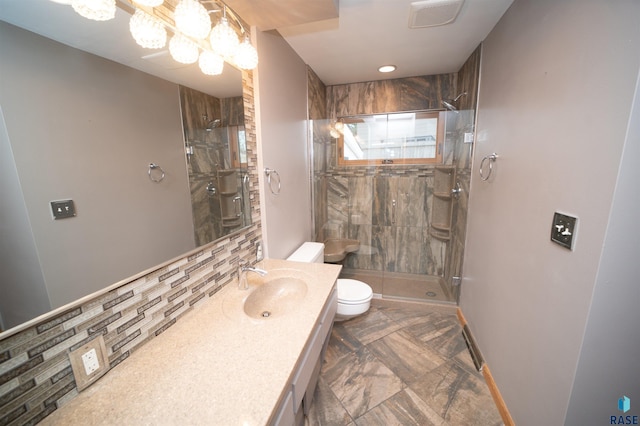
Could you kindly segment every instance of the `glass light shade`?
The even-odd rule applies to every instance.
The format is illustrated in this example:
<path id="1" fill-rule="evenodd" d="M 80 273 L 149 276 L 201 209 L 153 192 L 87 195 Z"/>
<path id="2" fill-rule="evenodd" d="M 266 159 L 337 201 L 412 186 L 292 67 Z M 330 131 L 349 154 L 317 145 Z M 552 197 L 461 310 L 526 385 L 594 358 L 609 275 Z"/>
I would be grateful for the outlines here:
<path id="1" fill-rule="evenodd" d="M 172 38 L 169 43 L 169 51 L 173 59 L 184 64 L 192 64 L 198 60 L 199 52 L 198 46 L 192 41 L 177 32 Z"/>
<path id="2" fill-rule="evenodd" d="M 159 20 L 139 9 L 138 8 L 130 20 L 130 31 L 133 37 L 138 44 L 143 47 L 156 49 L 164 47 L 166 43 L 167 35 L 166 30 Z"/>
<path id="3" fill-rule="evenodd" d="M 200 54 L 199 61 L 199 66 L 202 72 L 207 75 L 220 75 L 222 72 L 224 64 L 224 59 L 216 53 L 209 51 L 205 50 Z"/>
<path id="4" fill-rule="evenodd" d="M 140 5 L 151 7 L 156 7 L 161 5 L 164 1 L 165 0 L 135 0 L 135 4 L 136 3 Z"/>
<path id="5" fill-rule="evenodd" d="M 246 70 L 254 69 L 258 63 L 258 54 L 255 48 L 251 44 L 247 36 L 241 44 L 240 44 L 236 50 L 234 61 L 239 68 Z"/>
<path id="6" fill-rule="evenodd" d="M 230 58 L 234 55 L 239 44 L 238 36 L 235 31 L 230 25 L 226 17 L 223 16 L 215 27 L 211 31 L 209 38 L 211 48 L 221 56 L 225 58 Z"/>
<path id="7" fill-rule="evenodd" d="M 176 6 L 174 14 L 174 19 L 177 29 L 185 35 L 200 39 L 205 39 L 209 33 L 211 26 L 211 21 L 206 8 L 201 4 L 194 0 L 181 0 L 179 4 Z"/>
<path id="8" fill-rule="evenodd" d="M 73 9 L 82 16 L 88 19 L 99 21 L 106 21 L 114 18 L 116 10 L 116 0 L 72 0 L 71 4 Z"/>

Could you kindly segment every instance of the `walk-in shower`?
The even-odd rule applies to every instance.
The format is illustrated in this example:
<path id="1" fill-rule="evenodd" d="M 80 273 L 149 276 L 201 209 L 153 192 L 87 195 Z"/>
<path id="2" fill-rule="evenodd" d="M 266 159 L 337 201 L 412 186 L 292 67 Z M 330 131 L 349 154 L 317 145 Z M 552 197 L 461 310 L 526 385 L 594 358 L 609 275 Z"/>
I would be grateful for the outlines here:
<path id="1" fill-rule="evenodd" d="M 471 163 L 470 135 L 474 126 L 474 110 L 456 109 L 456 111 L 443 111 L 445 132 L 442 160 L 440 164 L 379 164 L 341 165 L 337 163 L 337 140 L 330 135 L 332 121 L 328 120 L 313 120 L 311 124 L 313 147 L 313 192 L 315 241 L 324 241 L 331 238 L 348 238 L 360 241 L 360 250 L 349 254 L 344 261 L 341 277 L 358 279 L 369 284 L 376 293 L 389 298 L 446 302 L 456 302 L 459 288 L 452 278 L 460 274 Z M 463 95 L 451 100 L 454 105 Z"/>

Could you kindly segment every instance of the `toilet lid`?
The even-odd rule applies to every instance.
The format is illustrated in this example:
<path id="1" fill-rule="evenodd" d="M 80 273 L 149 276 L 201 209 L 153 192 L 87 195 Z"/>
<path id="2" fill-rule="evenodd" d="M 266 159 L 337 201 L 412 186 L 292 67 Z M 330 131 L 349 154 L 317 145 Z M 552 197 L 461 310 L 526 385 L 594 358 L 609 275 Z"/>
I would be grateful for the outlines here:
<path id="1" fill-rule="evenodd" d="M 371 299 L 373 293 L 371 287 L 365 283 L 357 280 L 349 279 L 337 279 L 338 302 L 350 304 L 353 303 L 357 304 Z"/>

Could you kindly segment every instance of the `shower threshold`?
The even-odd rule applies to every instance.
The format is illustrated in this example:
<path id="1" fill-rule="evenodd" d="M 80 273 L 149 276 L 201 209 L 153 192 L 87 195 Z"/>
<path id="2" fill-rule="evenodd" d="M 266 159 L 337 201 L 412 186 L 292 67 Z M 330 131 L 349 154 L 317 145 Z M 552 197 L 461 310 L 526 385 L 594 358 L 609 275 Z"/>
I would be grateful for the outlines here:
<path id="1" fill-rule="evenodd" d="M 375 295 L 379 295 L 383 298 L 407 300 L 412 301 L 424 301 L 444 303 L 455 303 L 452 293 L 447 287 L 443 277 L 418 274 L 414 274 L 366 270 L 343 268 L 339 278 L 348 278 L 363 281 L 371 286 Z"/>

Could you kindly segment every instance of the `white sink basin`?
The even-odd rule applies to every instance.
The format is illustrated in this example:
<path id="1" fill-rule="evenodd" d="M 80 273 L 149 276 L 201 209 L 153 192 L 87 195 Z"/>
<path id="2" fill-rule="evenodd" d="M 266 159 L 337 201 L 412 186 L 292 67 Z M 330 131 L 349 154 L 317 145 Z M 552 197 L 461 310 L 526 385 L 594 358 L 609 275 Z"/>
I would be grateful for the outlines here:
<path id="1" fill-rule="evenodd" d="M 245 314 L 253 318 L 264 319 L 283 316 L 299 307 L 300 303 L 304 298 L 307 292 L 307 286 L 305 282 L 299 278 L 287 277 L 281 277 L 268 280 L 254 288 L 244 301 L 243 308 Z"/>
<path id="2" fill-rule="evenodd" d="M 250 289 L 244 290 L 237 289 L 237 284 L 232 284 L 223 300 L 223 311 L 228 318 L 235 321 L 249 320 L 253 322 L 262 322 L 270 319 L 285 318 L 302 306 L 308 293 L 308 282 L 312 281 L 313 277 L 299 270 L 283 268 L 268 270 L 264 277 L 248 271 L 247 280 Z"/>

